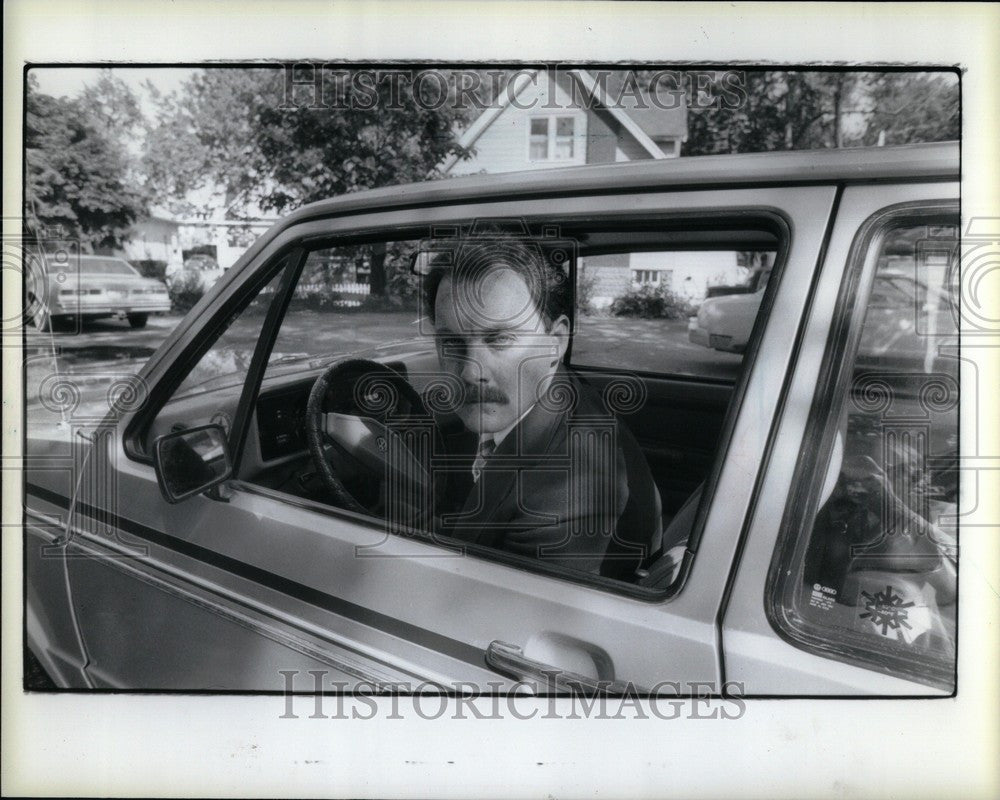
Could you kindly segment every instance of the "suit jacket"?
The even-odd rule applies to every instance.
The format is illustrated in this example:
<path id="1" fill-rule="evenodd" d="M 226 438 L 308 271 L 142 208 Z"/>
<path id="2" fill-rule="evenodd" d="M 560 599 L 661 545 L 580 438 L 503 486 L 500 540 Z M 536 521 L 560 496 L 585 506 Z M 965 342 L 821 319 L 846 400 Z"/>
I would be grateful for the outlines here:
<path id="1" fill-rule="evenodd" d="M 471 464 L 478 445 L 478 435 L 464 430 L 447 437 L 450 452 L 466 454 L 453 473 L 438 518 L 440 532 L 453 538 L 535 558 L 548 563 L 629 581 L 659 546 L 661 533 L 661 500 L 644 456 L 627 427 L 606 410 L 595 393 L 575 376 L 560 367 L 548 392 L 503 440 L 486 462 L 478 482 L 472 482 Z"/>

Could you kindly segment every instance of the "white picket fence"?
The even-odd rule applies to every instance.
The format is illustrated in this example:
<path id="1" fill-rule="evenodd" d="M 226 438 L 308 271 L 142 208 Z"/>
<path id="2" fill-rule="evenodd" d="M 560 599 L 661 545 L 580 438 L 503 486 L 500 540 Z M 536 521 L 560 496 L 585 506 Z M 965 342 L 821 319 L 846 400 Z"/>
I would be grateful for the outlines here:
<path id="1" fill-rule="evenodd" d="M 337 284 L 327 284 L 326 283 L 302 283 L 297 286 L 294 297 L 305 298 L 315 294 L 335 294 L 357 296 L 357 300 L 351 297 L 341 299 L 335 302 L 334 305 L 352 307 L 361 305 L 362 298 L 370 294 L 370 284 L 353 282 L 345 282 Z"/>

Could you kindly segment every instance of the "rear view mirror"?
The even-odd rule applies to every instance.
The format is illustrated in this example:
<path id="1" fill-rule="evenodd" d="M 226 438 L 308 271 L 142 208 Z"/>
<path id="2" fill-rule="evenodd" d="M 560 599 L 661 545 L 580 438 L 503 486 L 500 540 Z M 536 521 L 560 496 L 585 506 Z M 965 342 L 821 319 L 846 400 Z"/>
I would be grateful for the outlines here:
<path id="1" fill-rule="evenodd" d="M 426 276 L 430 271 L 431 252 L 418 250 L 411 256 L 411 272 L 416 275 Z"/>
<path id="2" fill-rule="evenodd" d="M 154 467 L 162 494 L 169 503 L 176 503 L 195 494 L 201 493 L 231 477 L 233 469 L 224 429 L 218 424 L 209 424 L 164 434 L 156 439 L 154 445 Z"/>
<path id="3" fill-rule="evenodd" d="M 416 275 L 426 276 L 436 267 L 452 267 L 456 245 L 454 241 L 447 240 L 445 241 L 423 241 L 411 257 L 411 272 Z"/>

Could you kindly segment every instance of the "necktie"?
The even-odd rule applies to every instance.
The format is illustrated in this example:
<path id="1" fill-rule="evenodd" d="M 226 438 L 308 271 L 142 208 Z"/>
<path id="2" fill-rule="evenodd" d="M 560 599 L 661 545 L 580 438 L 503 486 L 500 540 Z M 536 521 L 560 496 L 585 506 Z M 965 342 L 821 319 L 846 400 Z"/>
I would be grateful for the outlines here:
<path id="1" fill-rule="evenodd" d="M 480 478 L 487 458 L 493 453 L 496 448 L 496 444 L 493 438 L 482 440 L 480 444 L 478 452 L 472 466 L 472 471 L 474 482 L 478 482 Z"/>

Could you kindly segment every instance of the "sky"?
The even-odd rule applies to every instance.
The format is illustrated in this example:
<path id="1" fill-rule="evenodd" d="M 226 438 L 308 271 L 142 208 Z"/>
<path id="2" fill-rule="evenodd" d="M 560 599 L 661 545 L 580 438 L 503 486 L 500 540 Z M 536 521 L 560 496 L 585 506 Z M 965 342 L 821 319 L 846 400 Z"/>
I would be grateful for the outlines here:
<path id="1" fill-rule="evenodd" d="M 186 68 L 164 67 L 160 68 L 112 66 L 112 73 L 123 80 L 137 95 L 144 115 L 151 116 L 154 110 L 142 83 L 149 80 L 164 94 L 180 87 L 183 82 L 198 70 L 197 68 Z M 76 97 L 87 84 L 97 79 L 99 67 L 84 67 L 58 68 L 38 67 L 30 69 L 30 74 L 36 78 L 41 92 L 57 97 L 61 96 Z"/>

